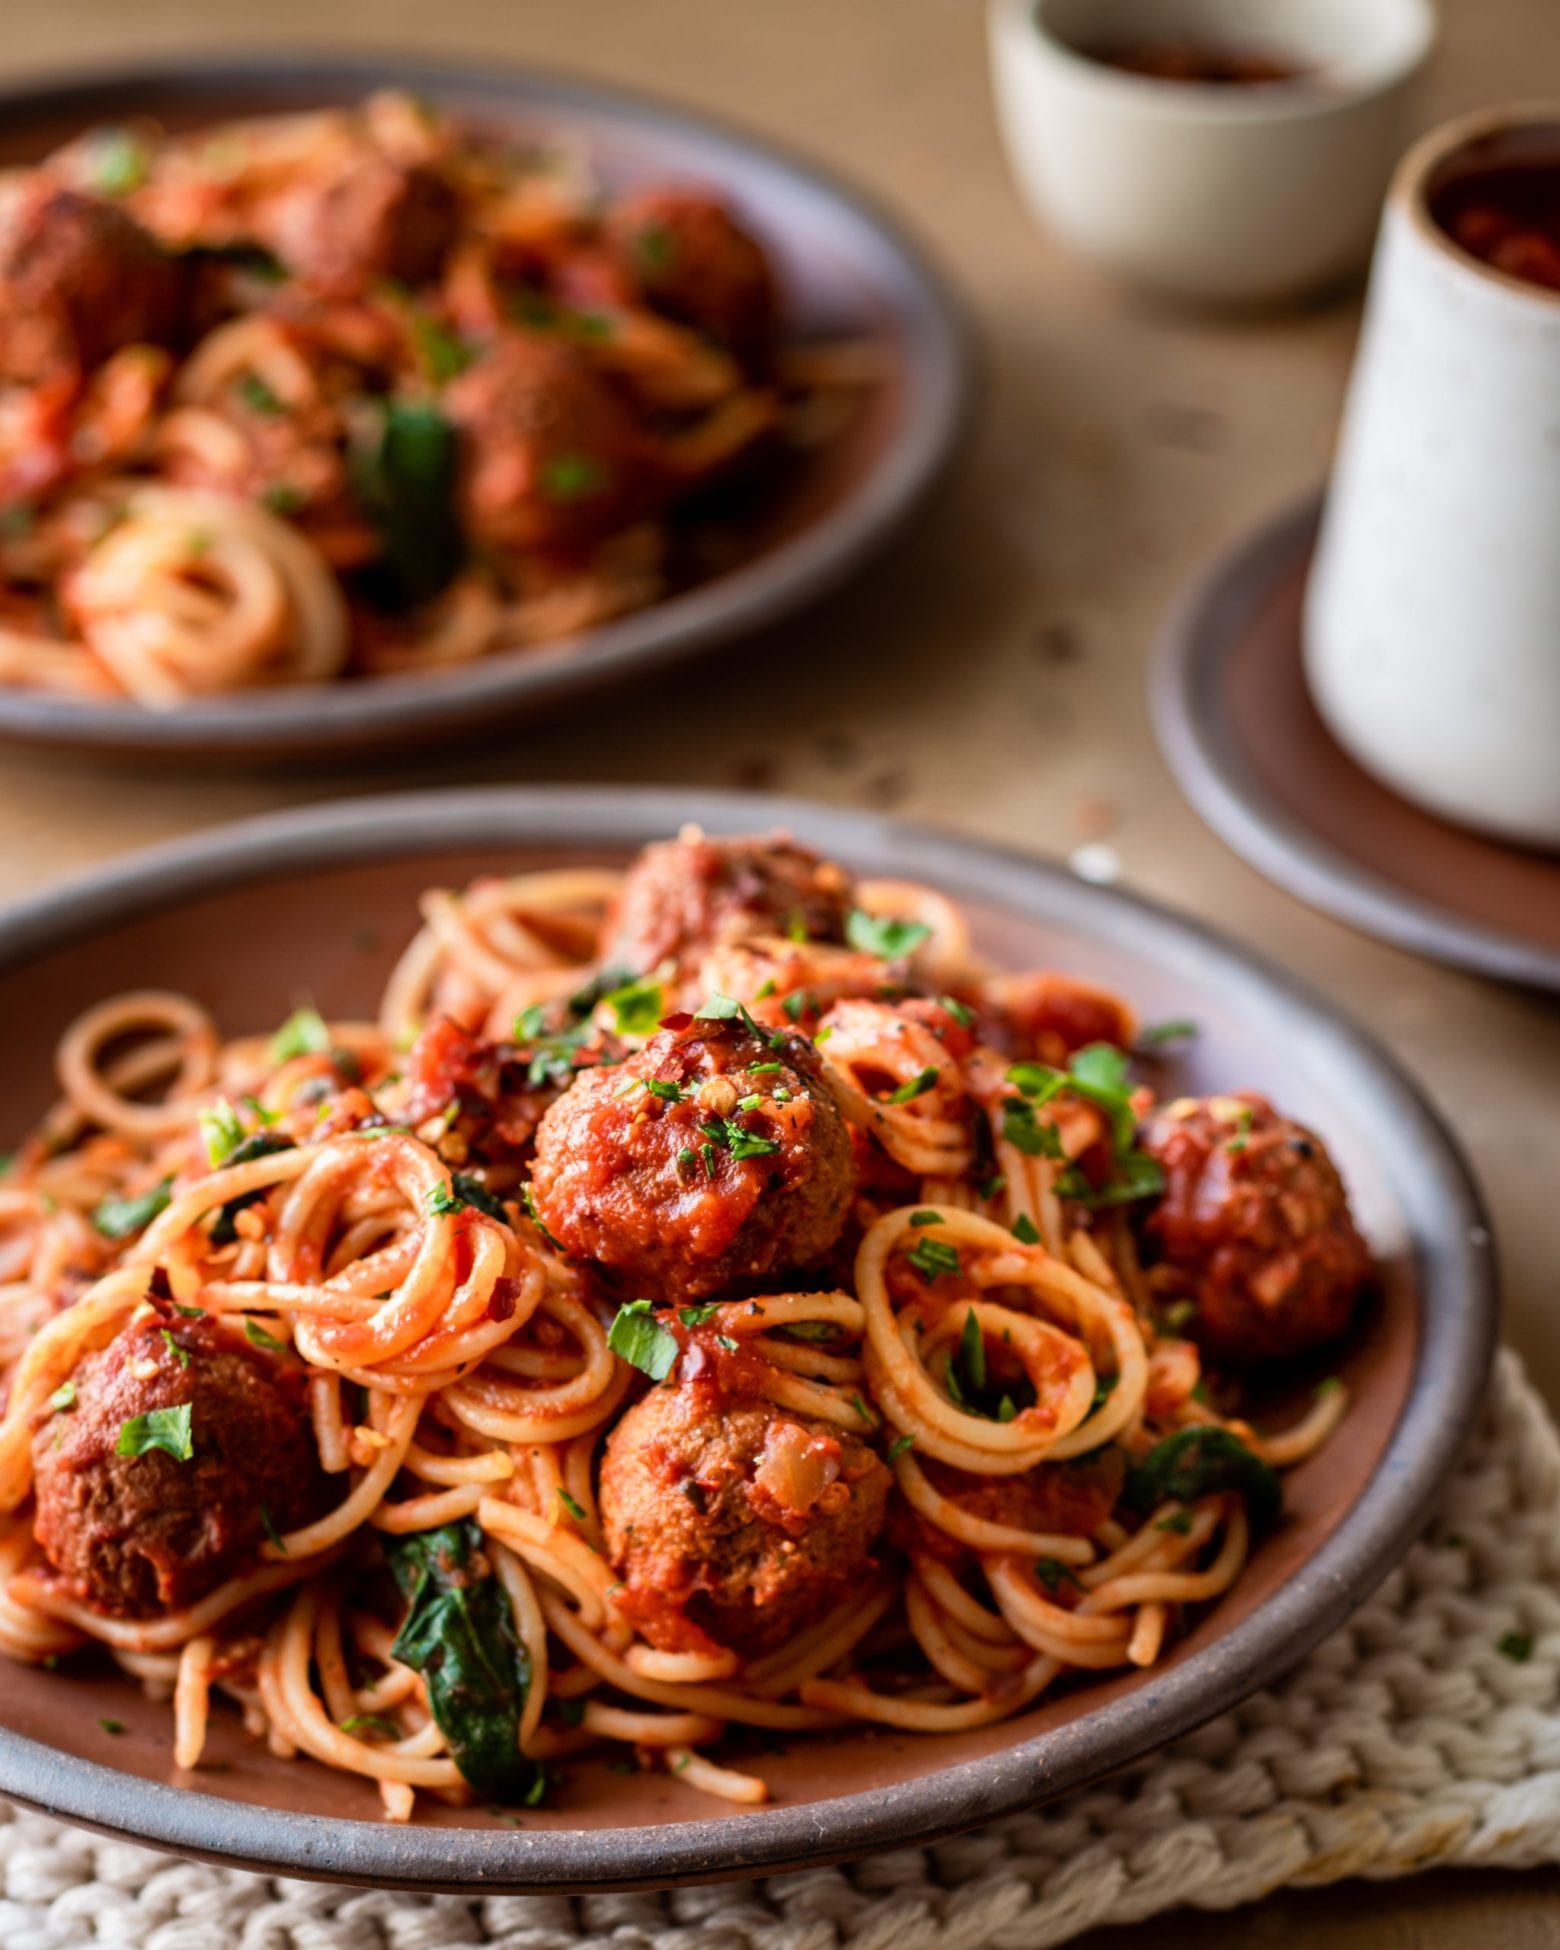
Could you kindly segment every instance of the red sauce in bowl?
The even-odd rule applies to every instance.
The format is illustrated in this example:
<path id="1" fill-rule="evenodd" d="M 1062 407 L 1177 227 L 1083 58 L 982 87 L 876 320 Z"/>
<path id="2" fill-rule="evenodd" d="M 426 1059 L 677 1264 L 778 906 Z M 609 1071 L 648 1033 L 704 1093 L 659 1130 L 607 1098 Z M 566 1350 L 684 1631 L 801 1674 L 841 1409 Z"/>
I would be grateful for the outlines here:
<path id="1" fill-rule="evenodd" d="M 1460 176 L 1431 195 L 1431 214 L 1445 234 L 1465 252 L 1510 276 L 1540 288 L 1560 292 L 1560 161 L 1549 163 L 1513 163 L 1493 166 Z"/>
<path id="2" fill-rule="evenodd" d="M 1270 51 L 1186 42 L 1142 42 L 1089 50 L 1089 57 L 1103 65 L 1145 79 L 1197 85 L 1228 86 L 1268 86 L 1307 80 L 1312 70 Z"/>

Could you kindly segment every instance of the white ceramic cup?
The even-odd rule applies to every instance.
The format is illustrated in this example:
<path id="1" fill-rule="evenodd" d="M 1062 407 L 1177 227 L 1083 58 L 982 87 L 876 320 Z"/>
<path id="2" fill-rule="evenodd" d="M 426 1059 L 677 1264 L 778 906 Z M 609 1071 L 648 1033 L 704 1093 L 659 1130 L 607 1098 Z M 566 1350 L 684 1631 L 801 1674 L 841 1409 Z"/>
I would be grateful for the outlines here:
<path id="1" fill-rule="evenodd" d="M 1133 282 L 1172 296 L 1227 305 L 1291 299 L 1339 281 L 1366 261 L 1390 174 L 1408 136 L 1412 87 L 1435 41 L 1431 0 L 990 0 L 989 40 L 999 121 L 1014 178 L 1036 215 L 1077 247 Z M 1141 78 L 1092 59 L 1086 51 L 1119 44 L 1182 42 L 1285 55 L 1309 76 L 1286 86 L 1213 86 Z"/>
<path id="2" fill-rule="evenodd" d="M 1540 158 L 1560 165 L 1560 107 L 1483 112 L 1429 135 L 1403 160 L 1389 197 L 1305 618 L 1306 669 L 1317 708 L 1344 748 L 1395 791 L 1453 820 L 1529 845 L 1560 848 L 1560 294 L 1515 281 L 1458 249 L 1431 215 L 1430 197 L 1474 166 Z"/>

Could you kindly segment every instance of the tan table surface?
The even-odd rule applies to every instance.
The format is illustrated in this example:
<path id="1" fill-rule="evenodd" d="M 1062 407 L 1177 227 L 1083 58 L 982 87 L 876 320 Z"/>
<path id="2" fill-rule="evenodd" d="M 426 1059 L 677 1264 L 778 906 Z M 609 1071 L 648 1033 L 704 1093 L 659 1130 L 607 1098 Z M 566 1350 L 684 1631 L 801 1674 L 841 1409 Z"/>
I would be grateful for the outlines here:
<path id="1" fill-rule="evenodd" d="M 989 112 L 979 5 L 968 0 L 447 0 L 267 0 L 52 0 L 0 45 L 0 73 L 225 44 L 358 45 L 554 64 L 679 97 L 788 141 L 895 203 L 938 251 L 970 299 L 983 344 L 986 390 L 976 438 L 941 503 L 895 556 L 803 622 L 545 737 L 369 772 L 184 777 L 36 757 L 0 755 L 0 899 L 134 845 L 281 804 L 415 783 L 539 778 L 744 784 L 887 808 L 1056 855 L 1108 824 L 1129 884 L 1227 926 L 1358 1012 L 1420 1076 L 1463 1136 L 1490 1195 L 1508 1274 L 1507 1331 L 1560 1403 L 1560 1333 L 1552 1277 L 1556 1144 L 1544 1124 L 1560 1074 L 1560 1010 L 1379 947 L 1308 911 L 1240 865 L 1185 807 L 1158 756 L 1145 717 L 1140 669 L 1152 630 L 1185 576 L 1250 521 L 1313 485 L 1324 472 L 1358 318 L 1353 303 L 1243 326 L 1192 319 L 1133 303 L 1035 233 L 1009 189 Z M 1517 1878 L 1456 1877 L 1282 1898 L 1229 1919 L 1185 1918 L 1092 1939 L 1094 1950 L 1153 1939 L 1167 1950 L 1300 1937 L 1319 1946 L 1535 1946 L 1560 1937 L 1560 1873 Z M 1445 38 L 1424 111 L 1427 120 L 1496 99 L 1560 97 L 1560 42 L 1552 0 L 1444 0 Z"/>

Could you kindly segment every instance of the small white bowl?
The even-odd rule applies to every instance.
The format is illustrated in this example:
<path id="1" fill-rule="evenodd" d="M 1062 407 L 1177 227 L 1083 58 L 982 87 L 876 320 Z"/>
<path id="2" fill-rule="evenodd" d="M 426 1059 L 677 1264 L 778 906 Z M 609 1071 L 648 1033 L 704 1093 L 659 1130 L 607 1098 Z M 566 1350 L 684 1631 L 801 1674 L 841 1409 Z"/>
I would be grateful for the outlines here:
<path id="1" fill-rule="evenodd" d="M 994 89 L 1010 167 L 1035 214 L 1086 253 L 1134 283 L 1177 298 L 1222 304 L 1266 303 L 1295 298 L 1338 282 L 1366 260 L 1391 171 L 1407 137 L 1412 90 L 1434 44 L 1436 25 L 1431 0 L 990 0 L 989 29 Z M 1136 42 L 1247 50 L 1286 58 L 1304 73 L 1298 80 L 1260 85 L 1212 85 L 1142 78 L 1104 64 L 1097 52 Z"/>
<path id="2" fill-rule="evenodd" d="M 1480 112 L 1429 135 L 1405 157 L 1389 198 L 1305 616 L 1306 675 L 1318 709 L 1341 745 L 1392 789 L 1450 819 L 1532 846 L 1560 849 L 1560 293 L 1517 281 L 1458 248 L 1432 215 L 1432 196 L 1479 167 L 1538 161 L 1560 167 L 1559 104 Z"/>

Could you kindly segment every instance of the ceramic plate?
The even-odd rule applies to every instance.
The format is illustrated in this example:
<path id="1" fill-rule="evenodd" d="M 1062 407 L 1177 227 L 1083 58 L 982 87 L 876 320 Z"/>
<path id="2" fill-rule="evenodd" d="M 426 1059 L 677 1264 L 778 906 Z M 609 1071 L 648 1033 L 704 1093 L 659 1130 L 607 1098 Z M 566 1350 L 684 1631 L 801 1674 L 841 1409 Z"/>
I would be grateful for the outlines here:
<path id="1" fill-rule="evenodd" d="M 942 281 L 890 219 L 823 174 L 745 136 L 671 107 L 573 81 L 530 74 L 448 69 L 426 62 L 265 59 L 138 70 L 0 90 L 0 166 L 35 159 L 86 126 L 148 115 L 177 130 L 236 116 L 355 102 L 378 87 L 405 88 L 490 127 L 561 132 L 581 140 L 606 183 L 669 179 L 713 184 L 725 192 L 773 253 L 787 298 L 786 331 L 799 339 L 870 339 L 882 348 L 886 377 L 843 437 L 798 467 L 733 541 L 738 559 L 727 572 L 566 644 L 506 652 L 446 670 L 232 695 L 153 715 L 121 700 L 91 701 L 0 688 L 0 738 L 164 754 L 290 758 L 413 746 L 545 709 L 781 620 L 849 576 L 909 518 L 953 451 L 968 401 L 968 364 L 961 323 Z"/>
<path id="2" fill-rule="evenodd" d="M 1321 506 L 1314 498 L 1248 537 L 1221 560 L 1173 616 L 1153 662 L 1152 701 L 1158 735 L 1167 760 L 1194 807 L 1237 854 L 1298 897 L 1381 939 L 1455 965 L 1511 981 L 1560 991 L 1560 856 L 1530 852 L 1446 823 L 1397 796 L 1362 770 L 1334 741 L 1313 707 L 1304 682 L 1301 625 L 1304 593 Z"/>
<path id="3" fill-rule="evenodd" d="M 7 1143 L 49 1100 L 52 1041 L 79 1008 L 111 991 L 143 984 L 189 987 L 230 1031 L 269 1028 L 305 988 L 326 1012 L 368 1012 L 414 921 L 418 890 L 485 872 L 621 859 L 690 818 L 719 833 L 784 826 L 864 873 L 920 876 L 966 903 L 980 949 L 999 963 L 1057 965 L 1122 987 L 1151 1019 L 1193 1016 L 1201 1032 L 1159 1081 L 1169 1091 L 1253 1085 L 1323 1133 L 1339 1159 L 1382 1271 L 1381 1301 L 1342 1364 L 1354 1400 L 1337 1437 L 1287 1479 L 1291 1518 L 1258 1549 L 1236 1590 L 1157 1667 L 1057 1695 L 1010 1722 L 959 1736 L 913 1737 L 882 1731 L 792 1741 L 763 1765 L 776 1800 L 752 1811 L 705 1801 L 665 1774 L 615 1775 L 605 1760 L 573 1762 L 550 1805 L 507 1827 L 483 1811 L 421 1803 L 414 1826 L 385 1825 L 372 1785 L 307 1763 L 274 1760 L 221 1711 L 206 1768 L 180 1776 L 171 1767 L 171 1715 L 119 1675 L 6 1668 L 0 1691 L 0 1793 L 127 1838 L 251 1868 L 389 1886 L 530 1891 L 626 1888 L 738 1877 L 931 1840 L 1097 1780 L 1270 1683 L 1362 1602 L 1418 1531 L 1474 1417 L 1483 1392 L 1494 1320 L 1491 1255 L 1477 1198 L 1449 1135 L 1390 1059 L 1318 997 L 1204 927 L 1027 858 L 872 817 L 756 797 L 644 791 L 539 789 L 418 795 L 340 804 L 245 824 L 130 858 L 0 917 L 0 1058 Z"/>

